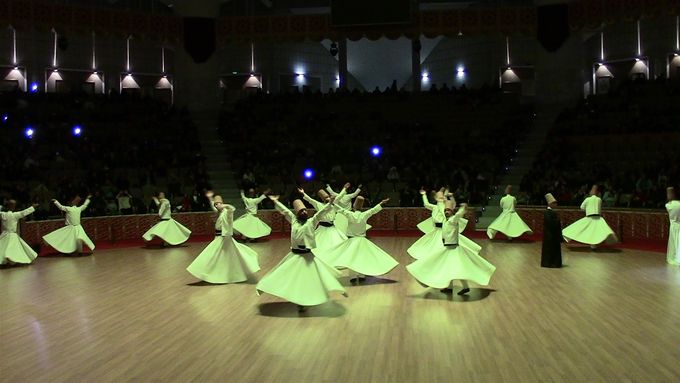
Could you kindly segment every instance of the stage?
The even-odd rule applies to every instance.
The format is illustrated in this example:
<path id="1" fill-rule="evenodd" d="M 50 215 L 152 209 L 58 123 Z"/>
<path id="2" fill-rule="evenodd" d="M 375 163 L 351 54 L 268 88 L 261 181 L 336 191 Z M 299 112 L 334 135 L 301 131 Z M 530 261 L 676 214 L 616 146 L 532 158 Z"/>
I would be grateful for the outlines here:
<path id="1" fill-rule="evenodd" d="M 93 256 L 73 257 L 42 254 L 32 266 L 0 269 L 0 382 L 120 382 L 124 381 L 153 382 L 506 382 L 680 382 L 680 268 L 666 265 L 664 253 L 628 248 L 609 248 L 593 253 L 586 246 L 563 245 L 564 269 L 540 269 L 540 241 L 474 239 L 483 246 L 482 255 L 498 268 L 488 287 L 474 286 L 468 297 L 447 294 L 420 286 L 403 267 L 413 261 L 405 252 L 416 237 L 375 235 L 372 239 L 402 264 L 383 278 L 368 278 L 364 284 L 353 285 L 343 278 L 349 297 L 336 296 L 333 302 L 298 313 L 296 306 L 272 296 L 257 296 L 254 283 L 213 285 L 195 280 L 185 269 L 207 242 L 193 242 L 175 248 L 111 247 L 98 249 Z M 260 253 L 261 277 L 287 253 L 288 237 L 279 237 L 249 245 Z"/>

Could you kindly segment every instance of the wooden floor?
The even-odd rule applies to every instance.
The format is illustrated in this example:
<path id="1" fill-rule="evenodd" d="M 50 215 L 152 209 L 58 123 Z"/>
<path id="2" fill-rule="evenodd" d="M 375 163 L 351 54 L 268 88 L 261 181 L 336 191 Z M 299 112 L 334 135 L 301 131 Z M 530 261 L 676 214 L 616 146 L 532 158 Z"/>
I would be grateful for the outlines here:
<path id="1" fill-rule="evenodd" d="M 666 265 L 664 254 L 628 250 L 598 253 L 564 249 L 565 269 L 540 269 L 540 243 L 509 243 L 480 240 L 485 257 L 498 267 L 489 287 L 474 288 L 468 299 L 422 288 L 403 268 L 411 261 L 404 251 L 416 238 L 377 237 L 373 240 L 402 263 L 384 279 L 369 279 L 365 285 L 353 286 L 345 279 L 349 295 L 299 315 L 295 306 L 270 296 L 256 296 L 254 284 L 212 285 L 196 281 L 185 269 L 205 244 L 199 242 L 172 249 L 134 248 L 98 251 L 90 257 L 42 257 L 32 266 L 0 270 L 0 382 L 511 382 L 680 382 L 680 268 Z M 287 252 L 287 240 L 273 240 L 252 245 L 259 253 L 264 275 Z"/>

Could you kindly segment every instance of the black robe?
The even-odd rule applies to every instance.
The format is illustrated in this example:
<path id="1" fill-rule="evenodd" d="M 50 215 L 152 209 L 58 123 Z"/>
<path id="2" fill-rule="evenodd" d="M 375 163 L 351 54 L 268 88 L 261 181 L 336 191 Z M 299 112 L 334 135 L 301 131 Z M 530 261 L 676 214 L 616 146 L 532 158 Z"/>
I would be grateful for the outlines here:
<path id="1" fill-rule="evenodd" d="M 547 208 L 544 214 L 543 237 L 541 260 L 541 266 L 544 267 L 557 268 L 562 267 L 561 247 L 562 235 L 562 230 L 559 218 L 555 211 Z"/>

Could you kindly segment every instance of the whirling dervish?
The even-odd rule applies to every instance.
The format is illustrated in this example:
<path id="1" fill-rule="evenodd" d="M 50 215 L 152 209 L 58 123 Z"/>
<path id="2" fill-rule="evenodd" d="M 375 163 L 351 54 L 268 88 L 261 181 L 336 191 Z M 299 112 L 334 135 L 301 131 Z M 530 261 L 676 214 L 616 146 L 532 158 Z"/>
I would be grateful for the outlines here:
<path id="1" fill-rule="evenodd" d="M 222 197 L 218 195 L 213 197 L 213 193 L 209 191 L 206 195 L 210 201 L 212 210 L 218 213 L 215 223 L 215 238 L 204 249 L 187 268 L 187 271 L 197 278 L 207 282 L 219 284 L 243 282 L 253 278 L 254 274 L 259 271 L 258 254 L 247 246 L 236 242 L 233 238 L 233 215 L 235 207 L 224 203 Z"/>
<path id="2" fill-rule="evenodd" d="M 2 231 L 0 235 L 0 265 L 10 264 L 30 264 L 36 259 L 37 254 L 17 233 L 17 228 L 19 220 L 33 213 L 38 204 L 34 204 L 29 208 L 16 212 L 16 200 L 9 200 L 5 207 L 5 211 L 0 212 L 0 220 L 2 227 Z"/>
<path id="3" fill-rule="evenodd" d="M 233 229 L 247 239 L 256 239 L 267 236 L 271 233 L 271 228 L 257 216 L 258 206 L 261 202 L 267 198 L 266 196 L 269 192 L 269 190 L 265 190 L 259 197 L 255 198 L 255 189 L 249 189 L 249 198 L 245 195 L 243 190 L 239 191 L 247 212 L 235 220 L 233 224 Z"/>
<path id="4" fill-rule="evenodd" d="M 323 252 L 319 256 L 329 264 L 337 268 L 346 268 L 353 271 L 352 282 L 364 280 L 366 275 L 375 276 L 383 275 L 389 272 L 398 265 L 397 261 L 379 247 L 366 238 L 367 219 L 378 213 L 389 199 L 384 199 L 369 210 L 362 211 L 364 198 L 359 195 L 354 202 L 352 210 L 348 210 L 338 206 L 338 213 L 344 215 L 348 220 L 347 234 L 349 239 Z M 346 184 L 337 199 L 343 198 L 350 184 Z"/>
<path id="5" fill-rule="evenodd" d="M 317 249 L 324 249 L 333 247 L 347 240 L 347 237 L 344 232 L 335 226 L 334 222 L 335 222 L 337 215 L 336 213 L 338 209 L 335 204 L 328 212 L 324 214 L 315 230 L 315 236 L 317 247 Z M 320 202 L 312 198 L 306 194 L 303 188 L 298 188 L 298 191 L 303 195 L 303 199 L 312 205 L 314 209 L 318 211 L 322 209 L 324 205 L 331 202 L 331 197 L 327 192 L 322 189 L 318 190 L 317 195 L 323 202 Z"/>
<path id="6" fill-rule="evenodd" d="M 505 191 L 506 195 L 500 199 L 500 206 L 502 210 L 501 214 L 491 223 L 487 229 L 487 235 L 491 240 L 496 236 L 497 232 L 500 232 L 507 236 L 509 240 L 519 237 L 524 234 L 534 234 L 530 227 L 526 224 L 515 210 L 517 200 L 512 194 L 512 185 L 507 185 Z"/>
<path id="7" fill-rule="evenodd" d="M 176 221 L 171 216 L 171 206 L 169 200 L 165 198 L 165 194 L 162 191 L 152 198 L 158 208 L 158 215 L 160 220 L 146 232 L 142 236 L 145 241 L 150 241 L 155 237 L 159 237 L 162 241 L 160 246 L 164 246 L 166 243 L 172 245 L 178 245 L 187 241 L 191 234 L 190 230 Z"/>
<path id="8" fill-rule="evenodd" d="M 81 213 L 86 209 L 90 202 L 91 195 L 88 195 L 82 206 L 78 206 L 81 200 L 80 196 L 75 196 L 72 201 L 70 206 L 63 206 L 55 199 L 52 200 L 56 207 L 65 213 L 65 226 L 43 236 L 43 240 L 49 245 L 59 252 L 65 254 L 71 254 L 75 252 L 79 254 L 83 254 L 83 245 L 87 246 L 92 252 L 96 247 L 88 236 L 81 225 Z"/>
<path id="9" fill-rule="evenodd" d="M 618 242 L 617 236 L 601 215 L 602 201 L 598 195 L 599 190 L 597 185 L 593 185 L 590 192 L 590 196 L 585 199 L 579 208 L 585 211 L 586 216 L 580 219 L 563 229 L 562 234 L 567 242 L 571 240 L 590 245 L 592 249 L 603 242 L 612 243 Z"/>

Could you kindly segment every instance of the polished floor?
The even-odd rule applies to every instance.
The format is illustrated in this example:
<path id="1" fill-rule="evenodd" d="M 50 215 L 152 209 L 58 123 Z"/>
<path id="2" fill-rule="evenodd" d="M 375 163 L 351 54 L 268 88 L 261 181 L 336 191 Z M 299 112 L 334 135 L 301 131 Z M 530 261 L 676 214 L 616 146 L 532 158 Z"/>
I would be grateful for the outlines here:
<path id="1" fill-rule="evenodd" d="M 373 240 L 402 263 L 383 279 L 369 278 L 363 285 L 353 286 L 344 278 L 350 297 L 337 296 L 334 301 L 299 314 L 295 306 L 270 296 L 257 296 L 254 284 L 212 285 L 195 280 L 185 269 L 205 244 L 195 243 L 170 249 L 130 248 L 97 251 L 93 257 L 42 257 L 32 266 L 0 269 L 0 382 L 502 382 L 680 382 L 680 268 L 666 265 L 665 254 L 619 249 L 593 253 L 584 248 L 562 248 L 567 266 L 562 269 L 540 269 L 540 242 L 477 241 L 484 246 L 483 255 L 498 268 L 489 287 L 475 287 L 468 298 L 423 288 L 405 271 L 404 265 L 412 261 L 404 251 L 416 238 L 402 237 L 377 237 Z M 287 240 L 279 239 L 251 244 L 260 253 L 261 275 L 275 265 L 287 250 Z"/>

